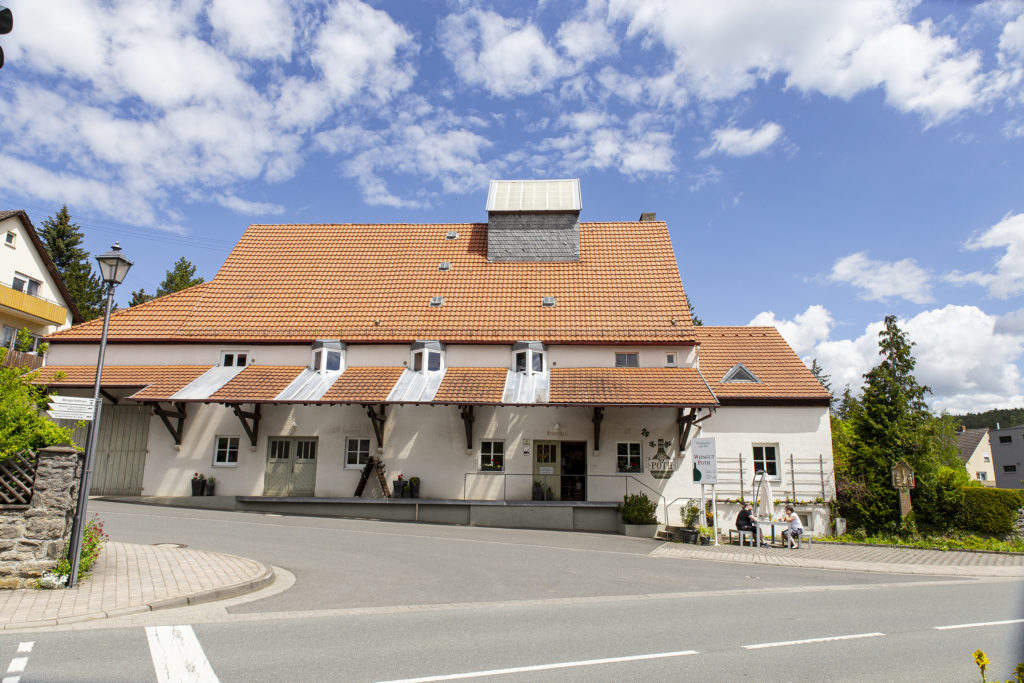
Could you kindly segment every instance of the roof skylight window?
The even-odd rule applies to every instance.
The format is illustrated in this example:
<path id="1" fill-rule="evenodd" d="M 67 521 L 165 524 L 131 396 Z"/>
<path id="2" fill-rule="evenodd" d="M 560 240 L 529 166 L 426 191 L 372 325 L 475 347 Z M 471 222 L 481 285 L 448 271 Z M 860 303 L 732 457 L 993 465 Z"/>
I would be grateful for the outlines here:
<path id="1" fill-rule="evenodd" d="M 455 230 L 449 230 L 446 234 L 445 239 L 448 240 L 454 240 L 458 238 L 458 232 Z"/>
<path id="2" fill-rule="evenodd" d="M 760 380 L 748 369 L 742 363 L 738 363 L 727 372 L 720 382 L 725 383 L 739 383 L 743 382 L 750 383 L 760 383 Z"/>
<path id="3" fill-rule="evenodd" d="M 444 297 L 440 296 L 432 296 L 429 302 L 429 307 L 440 307 L 444 305 Z"/>
<path id="4" fill-rule="evenodd" d="M 546 296 L 542 298 L 541 303 L 542 307 L 554 307 L 557 302 L 556 297 L 552 296 Z"/>
<path id="5" fill-rule="evenodd" d="M 449 262 L 441 262 L 438 267 L 439 272 L 440 271 L 450 271 L 451 269 L 451 263 Z"/>

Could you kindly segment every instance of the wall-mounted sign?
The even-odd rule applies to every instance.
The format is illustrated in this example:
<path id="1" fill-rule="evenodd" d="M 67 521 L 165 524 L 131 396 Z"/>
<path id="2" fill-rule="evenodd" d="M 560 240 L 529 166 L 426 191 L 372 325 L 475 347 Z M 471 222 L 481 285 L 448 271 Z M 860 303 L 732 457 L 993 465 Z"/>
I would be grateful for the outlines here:
<path id="1" fill-rule="evenodd" d="M 717 466 L 715 438 L 697 438 L 692 440 L 692 451 L 694 460 L 693 471 L 693 481 L 702 484 L 717 484 Z"/>
<path id="2" fill-rule="evenodd" d="M 658 439 L 656 446 L 656 453 L 648 459 L 648 470 L 653 478 L 660 479 L 666 479 L 671 477 L 675 470 L 674 462 L 671 457 L 667 454 L 666 450 L 671 444 L 671 440 Z M 651 442 L 652 448 L 655 444 Z"/>
<path id="3" fill-rule="evenodd" d="M 554 475 L 554 466 L 540 466 L 539 469 L 539 475 Z"/>

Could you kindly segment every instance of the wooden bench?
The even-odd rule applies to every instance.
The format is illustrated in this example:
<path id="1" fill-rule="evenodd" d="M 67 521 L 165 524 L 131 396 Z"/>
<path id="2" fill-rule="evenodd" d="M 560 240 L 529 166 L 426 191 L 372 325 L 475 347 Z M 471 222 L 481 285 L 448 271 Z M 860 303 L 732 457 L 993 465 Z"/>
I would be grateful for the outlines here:
<path id="1" fill-rule="evenodd" d="M 732 544 L 735 536 L 738 536 L 739 545 L 744 546 L 744 539 L 750 540 L 748 545 L 755 546 L 756 542 L 754 536 L 754 532 L 750 530 L 742 530 L 731 528 L 729 531 L 729 543 Z"/>

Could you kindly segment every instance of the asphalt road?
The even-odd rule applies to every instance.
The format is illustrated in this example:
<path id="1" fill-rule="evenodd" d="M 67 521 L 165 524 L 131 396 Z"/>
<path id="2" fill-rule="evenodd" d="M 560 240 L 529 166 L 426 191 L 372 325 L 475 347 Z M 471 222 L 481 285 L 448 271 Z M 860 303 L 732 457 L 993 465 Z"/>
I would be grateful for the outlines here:
<path id="1" fill-rule="evenodd" d="M 217 604 L 73 626 L 0 634 L 0 671 L 13 662 L 20 681 L 293 680 L 356 681 L 431 680 L 569 681 L 754 680 L 834 681 L 980 681 L 970 655 L 980 647 L 992 660 L 988 680 L 1007 680 L 1016 662 L 1024 660 L 1024 581 L 942 579 L 653 558 L 647 556 L 659 543 L 610 535 L 456 527 L 200 511 L 94 502 L 89 511 L 101 514 L 113 539 L 136 543 L 172 542 L 250 557 L 283 568 L 282 581 L 262 593 Z"/>

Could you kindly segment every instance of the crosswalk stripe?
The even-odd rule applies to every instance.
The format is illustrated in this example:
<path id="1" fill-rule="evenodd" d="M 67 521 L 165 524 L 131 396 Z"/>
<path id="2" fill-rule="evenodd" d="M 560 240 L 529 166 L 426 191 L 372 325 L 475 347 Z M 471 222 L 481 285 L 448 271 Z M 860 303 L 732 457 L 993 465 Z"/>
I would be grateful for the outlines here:
<path id="1" fill-rule="evenodd" d="M 219 680 L 213 670 L 191 626 L 187 625 L 172 626 L 147 627 L 146 631 L 155 672 L 159 683 L 218 683 Z"/>

